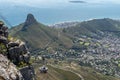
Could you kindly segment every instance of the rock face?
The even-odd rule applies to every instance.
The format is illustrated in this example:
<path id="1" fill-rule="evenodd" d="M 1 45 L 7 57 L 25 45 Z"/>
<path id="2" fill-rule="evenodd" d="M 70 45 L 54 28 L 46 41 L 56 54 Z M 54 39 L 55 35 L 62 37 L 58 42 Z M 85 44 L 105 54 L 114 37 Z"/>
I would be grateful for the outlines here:
<path id="1" fill-rule="evenodd" d="M 24 63 L 29 64 L 30 56 L 30 55 L 26 46 L 25 43 L 20 41 L 19 43 L 17 42 L 9 42 L 8 45 L 9 49 L 8 47 L 8 58 L 13 61 L 14 64 L 19 65 L 19 63 L 24 62 Z"/>
<path id="2" fill-rule="evenodd" d="M 29 67 L 30 66 L 30 65 L 29 60 L 30 62 L 30 55 L 28 50 L 24 42 L 23 42 L 19 40 L 8 40 L 8 28 L 3 26 L 3 24 L 0 24 L 0 80 L 24 80 L 22 79 L 27 80 L 33 80 L 33 76 L 35 75 L 32 76 L 29 74 L 34 74 L 34 69 Z M 28 65 L 29 65 L 28 67 L 30 68 L 28 69 L 26 69 L 24 73 L 24 68 L 23 69 L 22 67 L 20 71 L 17 70 L 16 66 L 20 66 L 22 65 L 23 67 Z M 35 21 L 33 16 L 32 15 L 28 15 L 28 19 L 27 20 L 26 25 L 30 23 L 32 21 L 31 18 Z M 26 79 L 24 76 L 24 74 L 27 70 L 28 73 L 27 72 L 26 76 L 30 77 L 30 79 Z M 28 71 L 32 71 L 30 73 Z M 29 18 L 30 16 L 30 20 Z"/>
<path id="3" fill-rule="evenodd" d="M 23 31 L 26 30 L 27 30 L 28 26 L 37 22 L 33 15 L 32 14 L 28 14 L 27 17 L 27 18 L 22 29 Z"/>
<path id="4" fill-rule="evenodd" d="M 8 60 L 7 57 L 6 57 L 1 54 L 0 55 L 0 80 L 23 80 L 22 77 L 21 73 L 17 70 L 15 65 Z"/>

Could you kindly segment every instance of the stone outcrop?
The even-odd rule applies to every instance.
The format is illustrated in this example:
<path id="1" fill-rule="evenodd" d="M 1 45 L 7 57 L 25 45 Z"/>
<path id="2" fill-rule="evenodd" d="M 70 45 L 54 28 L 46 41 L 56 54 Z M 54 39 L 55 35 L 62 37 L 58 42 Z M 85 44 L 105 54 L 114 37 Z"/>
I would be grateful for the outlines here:
<path id="1" fill-rule="evenodd" d="M 25 62 L 23 63 L 29 64 L 30 56 L 30 55 L 26 46 L 24 42 L 18 41 L 20 42 L 9 42 L 8 45 L 9 49 L 8 47 L 8 58 L 13 61 L 14 64 L 19 65 L 20 62 Z"/>
<path id="2" fill-rule="evenodd" d="M 7 57 L 6 57 L 1 54 L 0 55 L 0 80 L 23 80 L 22 77 L 21 73 L 17 70 L 15 65 L 8 60 Z"/>
<path id="3" fill-rule="evenodd" d="M 34 68 L 29 67 L 31 66 L 29 62 L 30 60 L 30 55 L 28 50 L 25 44 L 25 43 L 20 40 L 12 40 L 8 39 L 8 28 L 4 26 L 2 26 L 4 25 L 0 23 L 0 80 L 33 80 L 33 76 L 36 76 L 34 75 L 32 76 L 31 74 L 35 74 L 34 73 Z M 17 70 L 16 66 L 21 66 L 21 65 L 23 66 L 23 64 L 29 68 L 27 69 L 23 67 L 20 70 L 21 71 Z M 29 24 L 27 23 L 31 22 L 31 19 L 30 21 L 28 17 L 28 22 L 25 23 Z M 29 77 L 30 78 L 26 78 L 25 75 Z M 34 16 L 30 15 L 28 16 L 32 17 Z M 25 73 L 26 72 L 28 73 Z"/>

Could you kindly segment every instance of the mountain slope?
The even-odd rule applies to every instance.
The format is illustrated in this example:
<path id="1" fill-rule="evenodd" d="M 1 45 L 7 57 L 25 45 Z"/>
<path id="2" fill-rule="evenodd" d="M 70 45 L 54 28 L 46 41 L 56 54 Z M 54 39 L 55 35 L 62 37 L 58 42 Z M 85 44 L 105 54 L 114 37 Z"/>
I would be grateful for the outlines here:
<path id="1" fill-rule="evenodd" d="M 27 18 L 25 22 L 26 23 L 23 23 L 17 26 L 10 29 L 10 32 L 11 36 L 21 39 L 26 42 L 29 47 L 30 45 L 30 49 L 32 50 L 39 49 L 52 48 L 54 50 L 58 48 L 58 46 L 64 47 L 68 48 L 72 46 L 72 42 L 67 36 L 62 34 L 59 30 L 57 31 L 56 29 L 48 27 L 38 22 L 37 21 L 32 14 L 28 14 Z M 59 36 L 58 34 L 59 32 Z"/>
<path id="2" fill-rule="evenodd" d="M 102 32 L 117 32 L 118 31 L 119 33 L 120 29 L 120 21 L 114 20 L 107 18 L 103 18 L 105 19 L 96 19 L 88 21 L 86 21 L 82 22 L 75 26 L 71 27 L 65 29 L 66 32 L 72 35 L 77 36 L 82 35 L 93 36 L 95 34 L 100 34 Z"/>
<path id="3" fill-rule="evenodd" d="M 29 14 L 26 19 L 25 23 L 23 23 L 17 26 L 10 29 L 10 34 L 14 37 L 20 38 L 21 39 L 26 42 L 29 47 L 30 45 L 30 49 L 32 50 L 41 49 L 48 49 L 46 48 L 53 50 L 58 50 L 58 47 L 63 49 L 64 48 L 70 48 L 72 45 L 72 41 L 70 37 L 72 35 L 73 37 L 77 36 L 78 37 L 82 35 L 93 37 L 95 37 L 105 32 L 111 32 L 116 34 L 119 35 L 118 32 L 119 34 L 120 28 L 120 21 L 114 20 L 108 18 L 100 19 L 96 19 L 88 21 L 86 21 L 79 23 L 78 24 L 71 27 L 65 28 L 62 30 L 63 29 L 58 29 L 47 27 L 47 26 L 42 24 L 38 22 L 37 21 L 32 14 Z M 66 35 L 67 33 L 68 35 Z M 69 35 L 69 37 L 67 36 Z"/>

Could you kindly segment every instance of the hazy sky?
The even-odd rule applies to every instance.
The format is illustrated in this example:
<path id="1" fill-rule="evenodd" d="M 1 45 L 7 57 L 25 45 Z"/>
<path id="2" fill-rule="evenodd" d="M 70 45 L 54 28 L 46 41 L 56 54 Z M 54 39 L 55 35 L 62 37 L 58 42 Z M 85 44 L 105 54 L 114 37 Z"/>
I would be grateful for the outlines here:
<path id="1" fill-rule="evenodd" d="M 0 0 L 0 3 L 10 3 L 18 5 L 24 5 L 38 7 L 48 7 L 61 6 L 66 6 L 69 2 L 70 1 L 84 1 L 87 3 L 79 3 L 82 4 L 90 4 L 88 5 L 92 4 L 90 5 L 94 4 L 99 5 L 112 4 L 120 4 L 120 0 Z"/>
<path id="2" fill-rule="evenodd" d="M 82 20 L 82 21 L 91 19 L 96 18 L 105 18 L 120 19 L 120 0 L 0 0 L 0 14 L 2 13 L 8 20 L 12 25 L 18 24 L 24 21 L 26 17 L 27 14 L 30 13 L 34 14 L 38 21 L 47 24 L 51 24 L 60 22 L 69 21 L 77 21 Z M 70 3 L 70 1 L 79 1 L 82 3 Z"/>

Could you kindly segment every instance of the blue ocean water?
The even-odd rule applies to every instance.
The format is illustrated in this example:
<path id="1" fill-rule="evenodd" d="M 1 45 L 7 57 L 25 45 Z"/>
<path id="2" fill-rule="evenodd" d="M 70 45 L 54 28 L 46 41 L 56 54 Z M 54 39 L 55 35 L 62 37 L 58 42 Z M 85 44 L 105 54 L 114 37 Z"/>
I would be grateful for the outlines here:
<path id="1" fill-rule="evenodd" d="M 9 23 L 10 24 L 13 26 L 17 25 L 25 21 L 26 17 L 28 13 L 32 13 L 38 21 L 44 24 L 49 25 L 61 22 L 68 21 L 81 21 L 97 18 L 107 18 L 120 19 L 120 5 L 96 5 L 92 6 L 80 4 L 73 4 L 71 5 L 66 6 L 62 7 L 61 5 L 61 7 L 45 8 L 40 8 L 24 6 L 12 6 L 8 8 L 8 6 L 4 6 L 0 7 L 0 13 Z"/>

